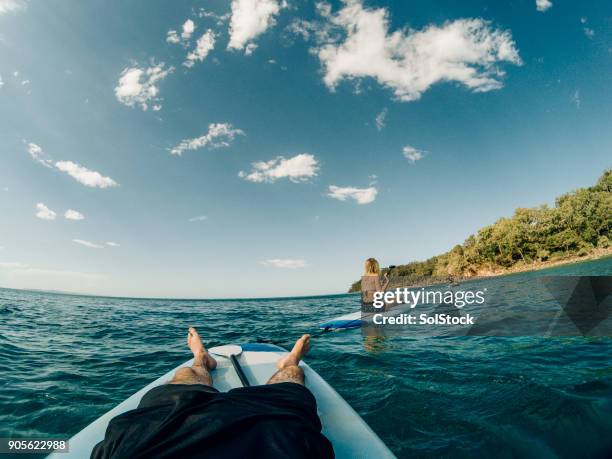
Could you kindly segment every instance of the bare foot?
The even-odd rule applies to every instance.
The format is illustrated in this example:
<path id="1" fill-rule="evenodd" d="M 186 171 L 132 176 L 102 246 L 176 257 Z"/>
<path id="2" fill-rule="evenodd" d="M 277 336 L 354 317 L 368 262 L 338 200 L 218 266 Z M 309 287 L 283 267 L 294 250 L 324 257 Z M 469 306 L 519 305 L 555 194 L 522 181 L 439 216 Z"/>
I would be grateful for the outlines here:
<path id="1" fill-rule="evenodd" d="M 285 357 L 281 359 L 277 362 L 277 368 L 280 369 L 290 366 L 297 366 L 302 358 L 309 352 L 310 348 L 310 335 L 304 334 L 301 338 L 297 340 L 293 348 L 289 354 Z"/>
<path id="2" fill-rule="evenodd" d="M 188 333 L 187 339 L 187 343 L 189 347 L 193 353 L 194 357 L 194 365 L 201 365 L 206 367 L 207 369 L 212 370 L 216 368 L 217 364 L 216 360 L 211 356 L 207 352 L 197 331 L 194 327 L 190 327 Z"/>

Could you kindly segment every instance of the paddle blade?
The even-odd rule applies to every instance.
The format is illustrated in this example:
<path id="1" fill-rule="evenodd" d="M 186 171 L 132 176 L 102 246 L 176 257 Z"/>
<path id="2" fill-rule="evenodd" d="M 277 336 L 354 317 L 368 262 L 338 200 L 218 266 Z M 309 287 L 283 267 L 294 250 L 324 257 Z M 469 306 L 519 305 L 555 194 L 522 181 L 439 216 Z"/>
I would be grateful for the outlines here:
<path id="1" fill-rule="evenodd" d="M 232 355 L 236 355 L 237 356 L 241 354 L 242 350 L 241 346 L 237 345 L 223 345 L 225 346 L 220 346 L 209 349 L 210 353 L 228 358 Z"/>

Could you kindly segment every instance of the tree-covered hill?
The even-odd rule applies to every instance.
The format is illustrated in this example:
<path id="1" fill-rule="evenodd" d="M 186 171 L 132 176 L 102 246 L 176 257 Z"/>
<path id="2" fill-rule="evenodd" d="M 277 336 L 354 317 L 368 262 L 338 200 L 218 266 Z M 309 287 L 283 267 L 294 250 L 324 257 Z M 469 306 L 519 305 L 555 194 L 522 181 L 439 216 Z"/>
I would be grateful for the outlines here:
<path id="1" fill-rule="evenodd" d="M 612 224 L 612 169 L 606 171 L 593 187 L 579 189 L 556 198 L 555 206 L 551 208 L 546 205 L 533 208 L 518 208 L 512 217 L 504 217 L 467 238 L 462 245 L 457 245 L 449 251 L 421 262 L 415 262 L 384 269 L 393 280 L 392 286 L 422 284 L 428 282 L 438 282 L 453 277 L 468 277 L 492 275 L 517 269 L 527 269 L 531 266 L 537 267 L 544 262 L 560 260 L 590 255 L 596 252 L 606 253 L 610 251 L 610 231 Z M 360 291 L 360 281 L 353 283 L 349 291 Z"/>

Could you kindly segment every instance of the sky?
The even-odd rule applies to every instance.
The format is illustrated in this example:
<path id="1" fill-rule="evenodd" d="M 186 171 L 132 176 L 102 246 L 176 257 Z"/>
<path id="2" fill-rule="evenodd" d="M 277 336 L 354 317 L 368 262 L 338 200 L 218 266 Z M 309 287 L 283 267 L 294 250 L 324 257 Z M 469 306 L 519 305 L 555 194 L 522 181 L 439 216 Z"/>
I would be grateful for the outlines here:
<path id="1" fill-rule="evenodd" d="M 572 2 L 552 0 L 476 1 L 366 1 L 242 0 L 222 1 L 0 0 L 0 286 L 121 296 L 203 298 L 294 296 L 345 292 L 361 274 L 364 259 L 375 256 L 383 266 L 425 259 L 451 248 L 479 229 L 518 208 L 554 203 L 555 196 L 593 183 L 611 163 L 612 3 L 604 1 Z"/>

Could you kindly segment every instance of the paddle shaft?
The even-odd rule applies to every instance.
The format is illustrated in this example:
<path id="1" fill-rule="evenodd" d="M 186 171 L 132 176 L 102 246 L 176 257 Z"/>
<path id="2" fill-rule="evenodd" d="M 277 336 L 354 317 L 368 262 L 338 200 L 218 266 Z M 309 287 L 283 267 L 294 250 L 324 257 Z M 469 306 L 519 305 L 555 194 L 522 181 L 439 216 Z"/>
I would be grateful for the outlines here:
<path id="1" fill-rule="evenodd" d="M 249 387 L 251 386 L 239 363 L 237 358 L 236 355 L 232 354 L 229 357 L 236 372 L 244 388 L 245 387 Z"/>

